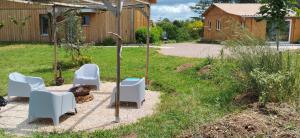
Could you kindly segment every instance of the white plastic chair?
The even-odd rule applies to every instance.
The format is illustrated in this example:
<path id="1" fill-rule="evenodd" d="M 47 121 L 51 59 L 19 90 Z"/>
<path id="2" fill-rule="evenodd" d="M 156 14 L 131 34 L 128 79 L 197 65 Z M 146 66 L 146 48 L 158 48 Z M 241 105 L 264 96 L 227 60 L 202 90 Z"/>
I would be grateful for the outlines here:
<path id="1" fill-rule="evenodd" d="M 96 85 L 98 91 L 100 88 L 100 78 L 99 67 L 95 64 L 86 64 L 79 68 L 75 73 L 75 78 L 74 76 L 73 86 L 75 87 L 77 85 Z"/>
<path id="2" fill-rule="evenodd" d="M 58 92 L 38 91 L 33 91 L 30 96 L 29 105 L 29 112 L 28 116 L 29 122 L 33 121 L 37 118 L 51 118 L 53 121 L 54 125 L 58 125 L 59 123 L 59 117 L 69 111 L 74 110 L 76 114 L 77 110 L 76 109 L 76 102 L 73 93 L 69 92 Z"/>
<path id="3" fill-rule="evenodd" d="M 140 108 L 142 104 L 142 103 L 145 99 L 145 80 L 143 77 L 142 79 L 128 80 L 130 79 L 122 81 L 120 85 L 120 102 L 133 102 L 137 103 L 137 107 Z M 111 100 L 110 105 L 116 104 L 115 103 L 116 88 L 114 88 L 112 96 L 111 95 Z"/>
<path id="4" fill-rule="evenodd" d="M 29 97 L 30 97 L 30 93 L 33 91 L 42 90 L 46 90 L 44 82 L 42 78 L 36 77 L 25 76 L 17 72 L 15 72 L 10 74 L 9 73 L 8 91 L 8 98 L 9 100 L 10 96 Z"/>

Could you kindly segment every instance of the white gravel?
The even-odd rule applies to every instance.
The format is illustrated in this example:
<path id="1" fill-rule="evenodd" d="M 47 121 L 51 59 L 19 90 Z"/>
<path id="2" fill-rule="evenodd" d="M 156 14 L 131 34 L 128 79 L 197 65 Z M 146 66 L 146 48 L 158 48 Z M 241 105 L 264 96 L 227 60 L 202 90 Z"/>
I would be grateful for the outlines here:
<path id="1" fill-rule="evenodd" d="M 92 131 L 102 129 L 109 129 L 114 128 L 120 125 L 124 125 L 133 123 L 144 117 L 149 116 L 155 113 L 155 109 L 160 101 L 160 93 L 158 92 L 146 91 L 145 101 L 140 109 L 137 109 L 136 105 L 126 106 L 121 106 L 120 115 L 121 123 L 114 123 L 115 118 L 114 115 L 115 111 L 114 108 L 109 107 L 110 99 L 112 93 L 112 89 L 115 87 L 115 83 L 109 82 L 104 82 L 101 86 L 100 91 L 93 91 L 92 93 L 94 96 L 94 100 L 86 103 L 81 104 L 77 104 L 77 108 L 78 112 L 76 115 L 67 115 L 61 116 L 60 120 L 60 124 L 54 127 L 51 119 L 39 119 L 29 124 L 28 121 L 28 98 L 12 98 L 11 102 L 5 107 L 1 109 L 0 114 L 0 128 L 6 130 L 6 132 L 17 135 L 29 135 L 35 132 L 48 132 L 79 131 Z M 73 85 L 65 85 L 57 87 L 48 87 L 48 90 L 55 92 L 67 91 Z"/>

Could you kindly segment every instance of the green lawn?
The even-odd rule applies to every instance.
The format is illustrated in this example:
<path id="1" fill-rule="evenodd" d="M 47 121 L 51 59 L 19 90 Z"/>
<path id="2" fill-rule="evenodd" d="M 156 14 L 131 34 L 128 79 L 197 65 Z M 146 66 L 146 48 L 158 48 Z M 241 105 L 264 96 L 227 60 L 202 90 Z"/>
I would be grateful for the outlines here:
<path id="1" fill-rule="evenodd" d="M 122 127 L 112 130 L 100 131 L 96 131 L 92 133 L 83 132 L 58 134 L 54 133 L 48 134 L 34 134 L 33 137 L 43 137 L 47 136 L 52 137 L 120 137 L 134 133 L 141 137 L 152 137 L 156 138 L 165 137 L 172 137 L 180 135 L 188 130 L 192 131 L 199 126 L 219 118 L 230 112 L 235 111 L 237 108 L 233 106 L 226 100 L 221 99 L 225 97 L 230 100 L 234 93 L 229 85 L 222 85 L 214 83 L 212 79 L 203 79 L 197 75 L 197 69 L 201 68 L 208 61 L 205 59 L 197 59 L 173 57 L 160 55 L 152 48 L 151 57 L 150 75 L 151 85 L 150 90 L 161 91 L 161 103 L 155 115 L 142 119 L 137 123 L 128 126 Z M 20 44 L 10 45 L 2 44 L 0 47 L 0 53 L 1 57 L 0 64 L 0 95 L 6 95 L 7 83 L 7 77 L 10 72 L 17 71 L 27 75 L 38 76 L 42 77 L 49 86 L 52 81 L 52 71 L 53 51 L 52 47 L 46 44 Z M 101 80 L 110 81 L 115 80 L 116 60 L 116 48 L 109 48 L 91 47 L 84 52 L 92 57 L 92 62 L 99 65 L 101 72 Z M 143 77 L 145 69 L 145 48 L 124 48 L 122 56 L 122 78 L 129 77 Z M 73 78 L 73 74 L 76 68 L 64 67 L 63 75 L 67 83 L 71 83 Z M 180 73 L 176 72 L 176 67 L 186 63 L 194 63 L 196 66 Z M 64 49 L 59 49 L 59 58 L 65 62 L 69 62 L 70 56 L 66 53 Z M 7 136 L 2 132 L 2 137 Z"/>

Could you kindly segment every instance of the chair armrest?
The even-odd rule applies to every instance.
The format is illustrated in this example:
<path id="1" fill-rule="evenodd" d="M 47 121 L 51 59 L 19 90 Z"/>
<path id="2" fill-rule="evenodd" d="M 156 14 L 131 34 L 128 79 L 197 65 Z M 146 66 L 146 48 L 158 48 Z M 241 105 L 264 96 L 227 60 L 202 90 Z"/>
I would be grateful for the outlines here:
<path id="1" fill-rule="evenodd" d="M 28 76 L 30 77 L 26 77 L 26 80 L 29 84 L 31 86 L 30 84 L 39 84 L 41 86 L 45 87 L 45 84 L 43 79 L 39 77 L 32 77 Z"/>
<path id="2" fill-rule="evenodd" d="M 30 76 L 26 77 L 26 80 L 30 83 L 43 83 L 44 85 L 44 80 L 42 78 L 38 77 L 33 77 Z"/>
<path id="3" fill-rule="evenodd" d="M 31 93 L 32 89 L 31 91 L 31 86 L 27 83 L 23 82 L 11 81 L 9 81 L 9 92 L 13 92 L 22 90 L 23 91 L 30 91 Z"/>

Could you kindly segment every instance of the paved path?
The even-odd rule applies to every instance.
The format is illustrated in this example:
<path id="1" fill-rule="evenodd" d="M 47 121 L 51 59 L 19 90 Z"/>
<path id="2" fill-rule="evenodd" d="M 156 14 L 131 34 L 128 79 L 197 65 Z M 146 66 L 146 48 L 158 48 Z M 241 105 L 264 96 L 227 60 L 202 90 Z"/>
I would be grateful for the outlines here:
<path id="1" fill-rule="evenodd" d="M 166 55 L 177 56 L 195 58 L 200 58 L 213 57 L 217 57 L 219 56 L 221 51 L 224 46 L 216 44 L 207 44 L 189 43 L 176 43 L 174 44 L 168 44 L 161 46 L 163 47 L 167 47 L 169 48 L 164 48 L 159 51 L 161 54 Z"/>
<path id="2" fill-rule="evenodd" d="M 194 58 L 200 58 L 213 57 L 217 57 L 220 55 L 221 51 L 224 47 L 223 45 L 215 44 L 205 44 L 193 43 L 189 42 L 191 43 L 181 43 L 167 44 L 163 45 L 159 52 L 164 55 L 176 56 Z M 279 47 L 281 51 L 292 50 L 300 49 L 300 45 L 298 44 L 283 44 Z M 225 51 L 225 55 L 229 55 L 230 51 L 229 53 L 228 50 L 223 50 Z M 275 49 L 276 49 L 276 46 L 272 45 L 271 47 Z"/>

